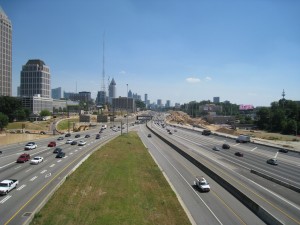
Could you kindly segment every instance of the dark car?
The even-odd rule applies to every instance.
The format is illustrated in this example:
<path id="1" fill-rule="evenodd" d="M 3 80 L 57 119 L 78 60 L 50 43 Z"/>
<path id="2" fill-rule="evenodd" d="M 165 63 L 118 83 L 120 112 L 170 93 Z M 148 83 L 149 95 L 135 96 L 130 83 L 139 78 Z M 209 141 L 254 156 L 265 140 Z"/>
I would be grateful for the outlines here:
<path id="1" fill-rule="evenodd" d="M 88 134 L 84 136 L 86 137 L 84 138 L 89 138 L 91 136 Z"/>
<path id="2" fill-rule="evenodd" d="M 74 136 L 76 137 L 74 138 L 79 138 L 80 136 L 80 134 L 78 134 Z"/>
<path id="3" fill-rule="evenodd" d="M 288 150 L 283 148 L 282 148 L 277 151 L 284 153 L 288 153 Z"/>
<path id="4" fill-rule="evenodd" d="M 207 136 L 211 134 L 211 131 L 209 130 L 203 130 L 202 133 L 202 135 L 206 135 Z"/>
<path id="5" fill-rule="evenodd" d="M 30 160 L 30 155 L 25 153 L 23 154 L 21 154 L 17 160 L 18 163 L 25 163 L 25 162 Z"/>
<path id="6" fill-rule="evenodd" d="M 100 139 L 100 134 L 97 134 L 96 137 L 96 139 Z"/>
<path id="7" fill-rule="evenodd" d="M 230 149 L 230 145 L 228 144 L 223 144 L 222 147 L 224 149 Z"/>
<path id="8" fill-rule="evenodd" d="M 58 147 L 54 149 L 53 153 L 58 153 L 62 151 L 62 149 Z"/>
<path id="9" fill-rule="evenodd" d="M 236 156 L 243 157 L 243 153 L 241 152 L 235 152 L 235 154 Z"/>
<path id="10" fill-rule="evenodd" d="M 151 137 L 151 134 L 148 134 L 148 137 Z"/>
<path id="11" fill-rule="evenodd" d="M 58 140 L 64 140 L 64 137 L 61 136 L 56 139 Z"/>
<path id="12" fill-rule="evenodd" d="M 65 137 L 70 137 L 71 135 L 72 134 L 69 133 L 65 134 Z"/>
<path id="13" fill-rule="evenodd" d="M 278 159 L 272 158 L 270 159 L 269 160 L 268 158 L 267 163 L 273 165 L 278 165 L 277 160 Z"/>
<path id="14" fill-rule="evenodd" d="M 71 145 L 77 145 L 77 141 L 72 141 Z"/>
<path id="15" fill-rule="evenodd" d="M 61 151 L 62 152 L 57 153 L 56 158 L 61 158 L 65 157 L 65 153 Z"/>

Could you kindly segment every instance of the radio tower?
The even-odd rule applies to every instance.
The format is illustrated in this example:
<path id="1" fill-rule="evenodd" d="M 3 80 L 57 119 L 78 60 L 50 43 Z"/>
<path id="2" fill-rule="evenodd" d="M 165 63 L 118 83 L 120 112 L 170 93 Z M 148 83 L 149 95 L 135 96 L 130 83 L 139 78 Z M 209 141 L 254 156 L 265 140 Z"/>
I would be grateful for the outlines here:
<path id="1" fill-rule="evenodd" d="M 105 96 L 103 97 L 106 97 L 105 80 L 105 32 L 103 35 L 103 64 L 102 77 L 101 92 L 102 90 Z"/>

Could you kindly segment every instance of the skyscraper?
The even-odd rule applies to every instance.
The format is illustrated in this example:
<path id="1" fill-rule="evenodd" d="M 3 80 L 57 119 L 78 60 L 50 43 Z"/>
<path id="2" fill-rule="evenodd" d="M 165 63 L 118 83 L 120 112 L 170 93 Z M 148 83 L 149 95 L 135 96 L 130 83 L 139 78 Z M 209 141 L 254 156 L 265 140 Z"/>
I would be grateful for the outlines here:
<path id="1" fill-rule="evenodd" d="M 51 94 L 53 99 L 60 99 L 62 95 L 61 92 L 62 94 L 62 89 L 63 88 L 60 87 L 52 89 L 52 93 Z"/>
<path id="2" fill-rule="evenodd" d="M 11 22 L 3 10 L 0 5 L 0 96 L 11 96 L 12 94 L 12 27 Z"/>
<path id="3" fill-rule="evenodd" d="M 113 78 L 110 83 L 109 87 L 109 91 L 108 100 L 111 105 L 112 103 L 112 99 L 115 98 L 116 98 L 116 83 L 114 79 L 115 78 Z"/>
<path id="4" fill-rule="evenodd" d="M 20 93 L 21 97 L 25 96 L 28 97 L 36 95 L 40 95 L 42 97 L 47 98 L 51 98 L 50 80 L 50 72 L 49 67 L 45 65 L 45 64 L 42 60 L 36 59 L 32 59 L 34 60 L 28 60 L 28 61 L 22 68 L 21 74 L 20 89 Z"/>

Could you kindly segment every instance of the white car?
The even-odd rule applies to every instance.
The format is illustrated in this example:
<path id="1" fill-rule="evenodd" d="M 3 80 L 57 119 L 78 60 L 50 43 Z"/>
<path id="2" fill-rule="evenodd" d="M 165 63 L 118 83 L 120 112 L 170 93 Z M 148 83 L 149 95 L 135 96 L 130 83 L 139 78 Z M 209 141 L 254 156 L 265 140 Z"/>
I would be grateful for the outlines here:
<path id="1" fill-rule="evenodd" d="M 83 146 L 87 143 L 86 142 L 81 140 L 81 141 L 78 142 L 78 146 Z"/>
<path id="2" fill-rule="evenodd" d="M 66 142 L 66 144 L 70 144 L 74 141 L 72 139 L 68 139 Z"/>
<path id="3" fill-rule="evenodd" d="M 35 142 L 28 142 L 25 146 L 24 150 L 32 150 L 36 148 L 37 148 L 37 146 Z"/>
<path id="4" fill-rule="evenodd" d="M 43 162 L 43 157 L 37 156 L 33 158 L 30 163 L 33 164 L 38 164 L 42 162 Z"/>
<path id="5" fill-rule="evenodd" d="M 208 182 L 207 182 L 205 178 L 201 177 L 200 179 L 200 177 L 196 177 L 196 184 L 202 192 L 208 192 L 210 191 L 210 187 Z"/>

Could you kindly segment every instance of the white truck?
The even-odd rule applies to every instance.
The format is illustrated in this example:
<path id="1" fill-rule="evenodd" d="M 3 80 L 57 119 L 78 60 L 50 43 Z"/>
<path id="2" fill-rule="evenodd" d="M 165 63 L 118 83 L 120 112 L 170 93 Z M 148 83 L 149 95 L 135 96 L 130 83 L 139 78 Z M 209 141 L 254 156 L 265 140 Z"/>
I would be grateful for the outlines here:
<path id="1" fill-rule="evenodd" d="M 0 195 L 5 195 L 9 193 L 7 192 L 9 192 L 15 188 L 16 188 L 19 183 L 19 181 L 18 180 L 10 179 L 6 179 L 8 180 L 4 180 L 0 182 Z"/>
<path id="2" fill-rule="evenodd" d="M 196 181 L 195 182 L 199 189 L 203 192 L 208 192 L 210 191 L 210 187 L 209 184 L 204 177 L 196 177 Z"/>
<path id="3" fill-rule="evenodd" d="M 244 135 L 239 135 L 236 140 L 237 143 L 245 143 L 250 142 L 250 136 Z"/>

